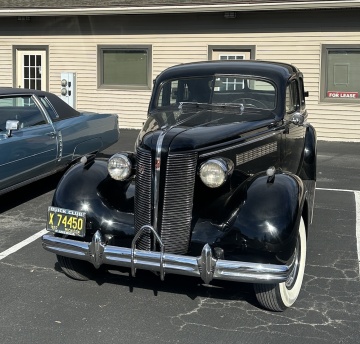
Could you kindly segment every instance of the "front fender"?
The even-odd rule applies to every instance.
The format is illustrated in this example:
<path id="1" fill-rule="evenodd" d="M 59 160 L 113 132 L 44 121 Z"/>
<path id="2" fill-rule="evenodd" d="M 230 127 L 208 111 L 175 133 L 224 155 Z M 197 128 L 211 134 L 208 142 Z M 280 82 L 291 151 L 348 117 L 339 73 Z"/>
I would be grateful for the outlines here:
<path id="1" fill-rule="evenodd" d="M 300 173 L 300 177 L 304 180 L 309 180 L 316 181 L 317 161 L 317 137 L 315 129 L 312 125 L 308 124 L 306 128 L 305 138 L 304 155 L 302 167 Z"/>
<path id="2" fill-rule="evenodd" d="M 99 228 L 104 234 L 113 235 L 120 235 L 124 238 L 134 236 L 134 217 L 133 213 L 134 205 L 134 187 L 130 181 L 124 182 L 119 182 L 112 179 L 108 174 L 106 160 L 97 159 L 87 164 L 78 163 L 71 167 L 63 176 L 58 185 L 53 197 L 53 206 L 86 212 L 86 236 L 92 236 Z"/>
<path id="3" fill-rule="evenodd" d="M 302 180 L 293 174 L 277 173 L 273 182 L 268 182 L 268 177 L 263 173 L 250 178 L 231 193 L 223 204 L 218 203 L 213 206 L 218 210 L 209 212 L 217 215 L 198 219 L 193 231 L 192 242 L 202 244 L 207 241 L 214 247 L 220 247 L 227 253 L 232 255 L 241 254 L 252 254 L 256 256 L 270 253 L 275 255 L 277 259 L 286 261 L 290 259 L 295 248 L 300 218 L 305 199 L 305 190 Z"/>

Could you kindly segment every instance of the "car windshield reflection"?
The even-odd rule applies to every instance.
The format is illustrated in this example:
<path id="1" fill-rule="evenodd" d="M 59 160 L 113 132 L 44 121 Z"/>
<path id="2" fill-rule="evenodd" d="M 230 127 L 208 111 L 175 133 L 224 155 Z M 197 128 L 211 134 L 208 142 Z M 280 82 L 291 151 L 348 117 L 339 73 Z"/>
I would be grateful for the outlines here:
<path id="1" fill-rule="evenodd" d="M 233 106 L 239 106 L 239 104 L 248 109 L 274 110 L 276 106 L 276 89 L 273 83 L 268 80 L 238 75 L 217 75 L 213 76 L 185 78 L 181 78 L 164 82 L 159 92 L 156 103 L 158 109 L 179 106 L 179 104 L 207 104 Z"/>

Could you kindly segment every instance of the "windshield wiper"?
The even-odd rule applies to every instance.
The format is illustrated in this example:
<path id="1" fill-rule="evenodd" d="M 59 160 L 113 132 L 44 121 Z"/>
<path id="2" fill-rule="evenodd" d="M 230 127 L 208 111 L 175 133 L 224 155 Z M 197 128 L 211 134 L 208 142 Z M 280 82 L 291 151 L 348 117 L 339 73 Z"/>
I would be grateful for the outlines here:
<path id="1" fill-rule="evenodd" d="M 233 111 L 234 109 L 238 109 L 241 115 L 243 113 L 245 106 L 241 103 L 221 103 L 211 104 L 207 103 L 189 102 L 181 102 L 178 107 L 180 110 L 187 109 L 192 109 L 196 108 L 209 110 L 218 109 L 230 109 Z"/>
<path id="2" fill-rule="evenodd" d="M 178 108 L 180 110 L 184 109 L 185 108 L 205 108 L 205 109 L 209 108 L 209 105 L 211 105 L 207 103 L 189 102 L 180 102 Z"/>

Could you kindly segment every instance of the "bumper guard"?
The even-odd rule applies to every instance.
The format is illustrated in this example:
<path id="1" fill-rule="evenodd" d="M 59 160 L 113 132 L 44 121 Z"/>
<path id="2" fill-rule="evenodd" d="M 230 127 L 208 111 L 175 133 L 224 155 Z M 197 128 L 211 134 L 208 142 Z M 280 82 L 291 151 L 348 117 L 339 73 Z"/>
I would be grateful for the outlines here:
<path id="1" fill-rule="evenodd" d="M 261 283 L 268 284 L 285 282 L 294 267 L 294 261 L 289 265 L 264 264 L 240 261 L 232 261 L 213 258 L 211 247 L 207 244 L 204 245 L 201 255 L 197 257 L 165 253 L 165 248 L 159 236 L 152 226 L 145 225 L 141 228 L 134 238 L 132 242 L 131 248 L 106 245 L 104 239 L 99 229 L 94 235 L 91 242 L 83 242 L 66 238 L 57 237 L 52 234 L 45 234 L 42 238 L 42 245 L 46 250 L 61 256 L 87 261 L 91 263 L 97 268 L 104 264 L 126 267 L 131 269 L 132 276 L 136 275 L 136 269 L 141 269 L 159 272 L 161 280 L 164 280 L 165 274 L 176 274 L 189 276 L 200 277 L 206 285 L 213 279 L 225 280 L 250 283 Z M 156 251 L 148 251 L 136 249 L 136 244 L 138 239 L 143 231 L 152 232 L 155 239 L 160 244 L 160 252 Z"/>

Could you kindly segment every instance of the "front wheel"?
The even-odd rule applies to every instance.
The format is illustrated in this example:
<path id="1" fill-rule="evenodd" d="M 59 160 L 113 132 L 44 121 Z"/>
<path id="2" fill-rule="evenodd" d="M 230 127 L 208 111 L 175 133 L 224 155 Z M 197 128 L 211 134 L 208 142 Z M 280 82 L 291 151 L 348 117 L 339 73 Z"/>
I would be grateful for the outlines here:
<path id="1" fill-rule="evenodd" d="M 88 262 L 76 259 L 65 257 L 57 254 L 57 259 L 60 266 L 63 271 L 67 276 L 76 280 L 86 281 L 94 277 L 96 273 L 96 270 L 94 266 Z"/>
<path id="2" fill-rule="evenodd" d="M 274 311 L 283 311 L 292 306 L 296 300 L 300 292 L 304 275 L 306 259 L 307 244 L 306 243 L 306 232 L 303 218 L 301 216 L 298 237 L 295 250 L 295 263 L 294 268 L 286 281 L 278 284 L 254 284 L 254 289 L 258 302 L 265 308 Z"/>

